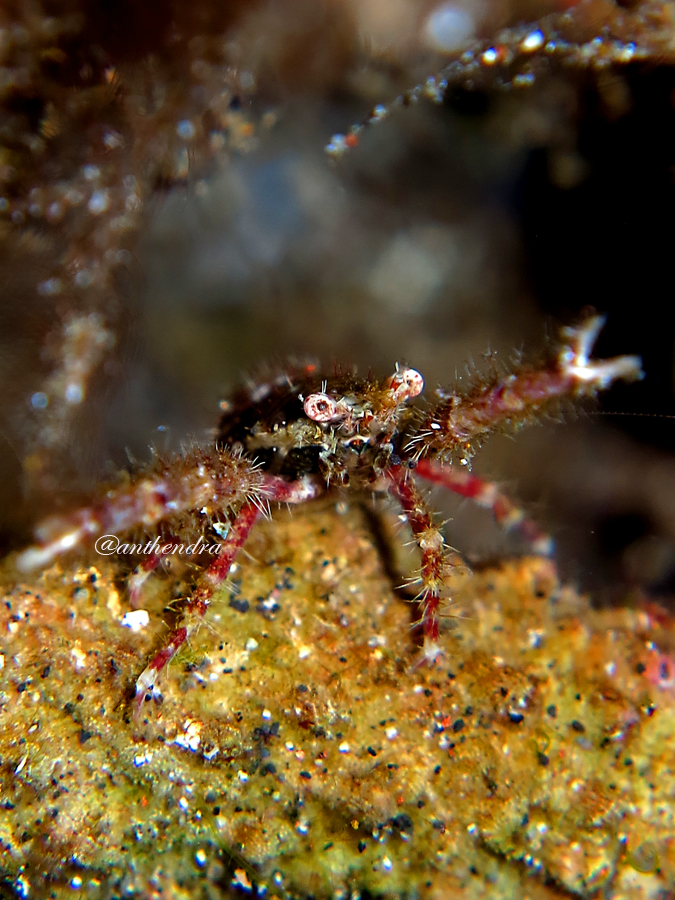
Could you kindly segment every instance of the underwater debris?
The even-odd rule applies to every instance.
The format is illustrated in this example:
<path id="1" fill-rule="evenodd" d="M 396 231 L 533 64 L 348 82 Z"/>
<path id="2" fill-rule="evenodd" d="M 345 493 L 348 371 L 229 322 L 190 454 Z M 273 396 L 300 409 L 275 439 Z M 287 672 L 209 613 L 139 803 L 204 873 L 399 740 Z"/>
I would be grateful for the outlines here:
<path id="1" fill-rule="evenodd" d="M 535 21 L 502 29 L 485 41 L 466 40 L 450 63 L 423 83 L 406 90 L 389 103 L 381 102 L 375 105 L 366 117 L 343 134 L 334 134 L 325 148 L 328 155 L 337 159 L 358 145 L 363 128 L 382 122 L 397 108 L 410 106 L 423 99 L 442 104 L 449 90 L 461 87 L 473 92 L 500 92 L 528 88 L 546 76 L 558 71 L 577 72 L 593 71 L 600 73 L 632 64 L 650 61 L 663 65 L 673 62 L 671 10 L 668 4 L 660 2 L 642 2 L 630 7 L 598 0 L 571 3 L 565 11 L 546 15 Z"/>
<path id="2" fill-rule="evenodd" d="M 104 4 L 68 3 L 55 14 L 47 3 L 5 5 L 0 12 L 0 103 L 4 118 L 0 140 L 0 232 L 4 264 L 34 274 L 34 282 L 24 285 L 29 308 L 35 309 L 31 338 L 43 341 L 28 397 L 19 398 L 23 450 L 22 461 L 27 487 L 52 494 L 63 478 L 64 453 L 75 419 L 82 414 L 90 384 L 98 378 L 122 331 L 123 301 L 119 286 L 134 268 L 134 250 L 147 199 L 159 189 L 165 189 L 251 145 L 259 130 L 242 109 L 242 98 L 252 93 L 255 80 L 229 57 L 224 33 L 236 18 L 236 9 L 201 4 L 198 10 L 175 4 L 152 4 L 148 10 L 107 10 Z"/>

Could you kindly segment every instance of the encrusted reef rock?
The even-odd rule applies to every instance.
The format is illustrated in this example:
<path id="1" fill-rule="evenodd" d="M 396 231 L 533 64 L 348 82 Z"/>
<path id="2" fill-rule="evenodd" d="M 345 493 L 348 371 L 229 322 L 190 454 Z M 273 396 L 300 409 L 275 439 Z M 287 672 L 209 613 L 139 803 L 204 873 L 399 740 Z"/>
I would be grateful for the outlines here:
<path id="1" fill-rule="evenodd" d="M 130 701 L 136 676 L 161 642 L 177 596 L 186 592 L 191 570 L 176 560 L 169 574 L 154 576 L 142 601 L 150 617 L 130 613 L 121 563 L 92 554 L 14 586 L 8 563 L 1 614 L 0 845 L 5 897 L 222 897 L 236 891 L 270 897 L 520 897 L 605 896 L 623 898 L 662 898 L 675 882 L 675 712 L 672 620 L 658 610 L 617 609 L 598 611 L 558 580 L 552 562 L 527 558 L 456 577 L 451 587 L 457 618 L 446 620 L 445 655 L 432 667 L 415 667 L 414 609 L 395 592 L 364 510 L 324 503 L 290 513 L 282 510 L 256 528 L 229 585 L 219 592 L 197 637 L 163 678 L 163 704 L 149 700 L 135 722 Z"/>

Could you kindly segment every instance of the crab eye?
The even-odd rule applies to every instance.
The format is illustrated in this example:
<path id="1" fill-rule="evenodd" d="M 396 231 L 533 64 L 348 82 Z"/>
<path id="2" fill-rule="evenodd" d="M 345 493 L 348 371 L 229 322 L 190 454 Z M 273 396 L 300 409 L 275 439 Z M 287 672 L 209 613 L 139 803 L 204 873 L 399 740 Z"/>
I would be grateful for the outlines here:
<path id="1" fill-rule="evenodd" d="M 399 373 L 407 389 L 407 397 L 415 397 L 422 393 L 424 386 L 424 381 L 422 376 L 418 371 L 411 368 L 405 368 Z"/>
<path id="2" fill-rule="evenodd" d="M 390 388 L 395 392 L 397 399 L 402 401 L 416 397 L 421 393 L 424 387 L 424 381 L 422 375 L 416 370 L 405 367 L 398 370 L 391 378 L 389 382 Z"/>
<path id="3" fill-rule="evenodd" d="M 338 413 L 337 404 L 330 396 L 324 393 L 317 393 L 307 396 L 304 402 L 304 410 L 306 415 L 312 420 L 318 422 L 328 422 L 337 417 Z"/>

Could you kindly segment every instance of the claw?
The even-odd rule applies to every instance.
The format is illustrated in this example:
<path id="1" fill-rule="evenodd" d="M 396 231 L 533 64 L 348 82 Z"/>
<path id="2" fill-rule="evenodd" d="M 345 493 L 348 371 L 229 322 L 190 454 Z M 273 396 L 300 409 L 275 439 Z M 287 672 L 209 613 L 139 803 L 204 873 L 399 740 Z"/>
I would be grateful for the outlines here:
<path id="1" fill-rule="evenodd" d="M 410 672 L 414 673 L 422 668 L 433 666 L 438 658 L 445 656 L 445 651 L 438 643 L 425 637 L 424 643 L 421 651 L 417 656 L 410 668 Z"/>
<path id="2" fill-rule="evenodd" d="M 27 573 L 40 568 L 44 568 L 50 564 L 59 556 L 79 546 L 91 530 L 81 527 L 66 532 L 47 544 L 33 546 L 20 553 L 16 559 L 16 568 L 23 573 Z"/>
<path id="3" fill-rule="evenodd" d="M 562 372 L 574 380 L 601 390 L 606 388 L 616 380 L 634 381 L 644 377 L 641 358 L 637 356 L 620 356 L 608 360 L 594 361 L 590 359 L 593 347 L 606 320 L 604 316 L 598 315 L 591 317 L 578 327 L 564 329 L 563 335 L 569 342 L 559 353 L 559 362 Z"/>
<path id="4" fill-rule="evenodd" d="M 143 671 L 137 680 L 133 702 L 133 717 L 135 721 L 139 718 L 143 705 L 147 696 L 157 701 L 161 700 L 161 693 L 155 684 L 159 673 L 155 670 L 151 664 Z"/>

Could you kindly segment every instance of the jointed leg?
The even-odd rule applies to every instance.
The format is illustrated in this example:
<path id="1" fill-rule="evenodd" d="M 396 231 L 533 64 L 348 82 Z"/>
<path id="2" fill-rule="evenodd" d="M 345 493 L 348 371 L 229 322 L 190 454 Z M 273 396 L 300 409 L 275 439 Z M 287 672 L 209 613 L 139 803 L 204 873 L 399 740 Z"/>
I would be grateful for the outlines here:
<path id="1" fill-rule="evenodd" d="M 37 530 L 38 544 L 25 550 L 17 557 L 16 565 L 22 572 L 46 566 L 63 554 L 103 536 L 120 534 L 140 526 L 149 529 L 182 513 L 203 507 L 235 508 L 265 493 L 265 478 L 250 460 L 217 450 L 194 450 L 169 463 L 159 460 L 121 485 L 103 490 L 91 506 L 78 509 L 43 521 Z"/>
<path id="2" fill-rule="evenodd" d="M 180 543 L 179 539 L 172 535 L 161 538 L 157 537 L 158 549 L 146 555 L 142 562 L 138 564 L 129 578 L 128 583 L 129 600 L 133 608 L 138 608 L 140 603 L 144 586 L 149 577 L 158 567 L 164 559 L 169 548 Z"/>
<path id="3" fill-rule="evenodd" d="M 207 610 L 214 592 L 226 579 L 237 554 L 247 539 L 254 524 L 263 513 L 263 506 L 259 503 L 251 501 L 242 506 L 236 516 L 216 558 L 198 580 L 193 594 L 187 601 L 180 625 L 173 630 L 163 648 L 156 654 L 137 680 L 134 704 L 137 717 L 146 697 L 151 697 L 157 693 L 155 686 L 160 673 L 199 626 Z M 307 479 L 291 482 L 272 476 L 263 476 L 262 494 L 270 500 L 282 503 L 299 503 L 319 495 L 322 489 L 320 483 Z"/>
<path id="4" fill-rule="evenodd" d="M 491 510 L 497 523 L 509 531 L 515 531 L 529 543 L 532 552 L 538 555 L 549 556 L 553 554 L 553 540 L 545 532 L 503 493 L 495 483 L 484 481 L 465 470 L 455 468 L 436 459 L 423 458 L 419 461 L 415 469 L 415 473 L 429 482 L 440 485 L 451 491 L 474 501 L 477 505 Z"/>
<path id="5" fill-rule="evenodd" d="M 246 540 L 251 529 L 261 514 L 260 508 L 253 503 L 247 503 L 238 512 L 227 537 L 223 542 L 219 554 L 199 579 L 195 590 L 187 602 L 180 624 L 170 635 L 164 646 L 153 658 L 136 682 L 135 711 L 137 715 L 146 696 L 152 696 L 157 678 L 179 649 L 197 628 L 207 609 L 213 593 L 226 578 L 238 552 Z"/>
<path id="6" fill-rule="evenodd" d="M 128 581 L 128 588 L 130 603 L 133 608 L 137 608 L 141 600 L 142 591 L 145 584 L 152 573 L 158 567 L 162 560 L 163 556 L 160 552 L 150 554 L 135 568 Z"/>
<path id="7" fill-rule="evenodd" d="M 420 594 L 422 609 L 422 623 L 424 638 L 424 658 L 432 662 L 440 652 L 439 641 L 439 610 L 441 591 L 450 569 L 447 553 L 441 530 L 433 521 L 426 504 L 415 484 L 409 469 L 399 466 L 393 466 L 387 472 L 391 485 L 390 491 L 400 502 L 422 555 L 422 562 L 420 575 L 422 587 Z"/>
<path id="8" fill-rule="evenodd" d="M 493 376 L 476 382 L 466 391 L 444 391 L 441 400 L 425 414 L 416 433 L 412 437 L 405 449 L 419 459 L 431 456 L 446 459 L 462 457 L 468 460 L 486 435 L 500 431 L 512 432 L 528 422 L 538 420 L 564 398 L 577 399 L 594 395 L 618 380 L 632 381 L 642 378 L 641 362 L 638 357 L 624 356 L 603 360 L 590 359 L 593 345 L 604 322 L 601 316 L 591 316 L 575 328 L 563 329 L 557 356 L 546 365 L 534 366 L 523 365 L 507 376 Z"/>

